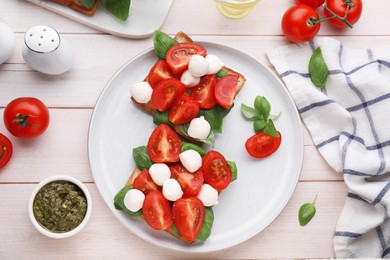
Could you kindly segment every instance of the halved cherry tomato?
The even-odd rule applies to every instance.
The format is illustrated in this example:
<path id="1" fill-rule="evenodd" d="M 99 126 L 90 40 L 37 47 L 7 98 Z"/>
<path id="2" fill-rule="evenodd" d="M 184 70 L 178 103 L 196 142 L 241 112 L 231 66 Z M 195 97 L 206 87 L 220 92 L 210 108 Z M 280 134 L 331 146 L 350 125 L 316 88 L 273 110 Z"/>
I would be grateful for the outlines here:
<path id="1" fill-rule="evenodd" d="M 223 155 L 216 151 L 212 150 L 207 152 L 203 158 L 202 164 L 202 168 L 204 175 L 205 182 L 212 186 L 214 188 L 218 190 L 222 190 L 226 188 L 230 183 L 232 179 L 232 171 Z"/>
<path id="2" fill-rule="evenodd" d="M 268 156 L 274 153 L 279 147 L 281 143 L 282 136 L 281 135 L 279 131 L 279 137 L 264 134 L 264 132 L 259 132 L 248 139 L 245 144 L 246 149 L 248 153 L 252 156 L 256 158 L 263 158 Z"/>
<path id="3" fill-rule="evenodd" d="M 176 125 L 187 123 L 189 122 L 199 114 L 199 105 L 194 101 L 186 94 L 185 93 L 179 97 L 174 103 L 170 109 L 168 115 L 168 117 L 169 121 Z"/>
<path id="4" fill-rule="evenodd" d="M 164 124 L 160 124 L 157 128 L 156 127 L 149 138 L 147 146 L 148 154 L 151 160 L 156 163 L 171 162 L 175 162 L 179 161 L 179 155 L 181 152 L 181 142 L 177 135 L 168 125 Z"/>
<path id="5" fill-rule="evenodd" d="M 9 161 L 12 156 L 13 152 L 13 146 L 11 142 L 7 137 L 0 133 L 0 169 L 4 167 Z"/>
<path id="6" fill-rule="evenodd" d="M 362 11 L 363 5 L 361 0 L 327 0 L 326 5 L 327 8 L 328 8 L 337 15 L 341 17 L 344 17 L 346 13 L 347 7 L 349 8 L 346 18 L 351 25 L 355 24 L 359 19 L 362 13 Z M 349 26 L 341 20 L 337 18 L 333 18 L 326 21 L 330 24 L 335 27 L 340 28 L 346 28 Z M 326 17 L 333 17 L 333 14 L 332 14 L 326 9 L 324 9 L 324 13 Z"/>
<path id="7" fill-rule="evenodd" d="M 170 108 L 176 99 L 182 95 L 186 89 L 184 84 L 183 84 L 178 80 L 174 78 L 170 78 L 168 79 L 164 79 L 159 82 L 152 92 L 151 101 L 154 107 L 161 112 L 164 112 Z"/>
<path id="8" fill-rule="evenodd" d="M 152 191 L 161 191 L 161 187 L 155 184 L 148 170 L 144 169 L 139 174 L 134 180 L 133 183 L 133 188 L 141 191 L 146 195 Z"/>
<path id="9" fill-rule="evenodd" d="M 183 192 L 183 197 L 192 197 L 197 195 L 201 188 L 204 182 L 204 180 L 203 173 L 201 169 L 193 173 L 190 172 L 180 163 L 169 166 L 171 173 L 171 178 L 172 178 L 176 179 L 179 183 L 184 193 Z"/>
<path id="10" fill-rule="evenodd" d="M 299 3 L 308 5 L 315 9 L 321 6 L 325 1 L 326 0 L 296 0 L 296 3 Z"/>
<path id="11" fill-rule="evenodd" d="M 216 86 L 218 80 L 215 74 L 211 74 L 213 75 L 207 75 L 201 78 L 201 79 L 198 85 L 190 89 L 190 95 L 194 101 L 198 103 L 200 108 L 209 109 L 213 108 L 217 103 L 215 96 L 215 84 Z"/>
<path id="12" fill-rule="evenodd" d="M 164 79 L 171 78 L 175 77 L 174 76 L 165 60 L 158 60 L 155 64 L 151 69 L 149 73 L 147 78 L 149 83 L 152 87 L 153 88 L 155 88 L 160 81 Z"/>
<path id="13" fill-rule="evenodd" d="M 173 221 L 171 209 L 169 201 L 163 196 L 161 192 L 155 191 L 151 191 L 145 198 L 142 208 L 143 216 L 148 225 L 152 228 L 156 230 L 165 230 L 169 229 L 172 225 Z"/>
<path id="14" fill-rule="evenodd" d="M 217 103 L 221 106 L 225 108 L 229 108 L 232 106 L 234 98 L 236 93 L 237 85 L 239 77 L 238 75 L 230 74 L 228 74 L 220 79 L 217 83 L 215 87 L 215 95 Z"/>
<path id="15" fill-rule="evenodd" d="M 202 228 L 204 221 L 205 211 L 203 203 L 196 197 L 191 197 L 189 198 L 182 198 L 177 200 L 173 203 L 172 210 L 173 222 L 179 232 L 184 239 L 189 242 L 194 242 Z"/>
<path id="16" fill-rule="evenodd" d="M 197 54 L 205 57 L 207 52 L 205 48 L 198 44 L 190 42 L 186 42 L 184 43 L 179 43 L 172 46 L 168 51 L 166 55 L 166 60 L 170 68 L 174 75 L 178 76 L 182 74 L 188 67 L 189 61 L 192 55 Z"/>

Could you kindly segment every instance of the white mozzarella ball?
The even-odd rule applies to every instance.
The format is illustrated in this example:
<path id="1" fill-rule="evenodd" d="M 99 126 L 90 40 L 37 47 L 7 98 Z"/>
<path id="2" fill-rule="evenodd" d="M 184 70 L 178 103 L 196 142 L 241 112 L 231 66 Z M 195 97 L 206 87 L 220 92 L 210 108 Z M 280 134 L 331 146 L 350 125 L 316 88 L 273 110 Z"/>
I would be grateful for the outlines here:
<path id="1" fill-rule="evenodd" d="M 207 74 L 209 65 L 208 62 L 203 56 L 195 54 L 191 57 L 189 62 L 188 69 L 193 76 L 199 77 L 203 76 Z"/>
<path id="2" fill-rule="evenodd" d="M 202 158 L 200 154 L 196 151 L 191 149 L 183 152 L 179 155 L 180 160 L 183 165 L 188 171 L 192 173 L 198 170 L 202 165 Z"/>
<path id="3" fill-rule="evenodd" d="M 0 64 L 4 63 L 7 60 L 12 56 L 14 50 L 15 44 L 15 34 L 7 24 L 3 23 L 0 22 Z"/>
<path id="4" fill-rule="evenodd" d="M 143 203 L 145 199 L 145 195 L 140 190 L 136 189 L 130 189 L 126 194 L 124 198 L 124 204 L 127 209 L 133 212 L 136 212 L 142 208 Z"/>
<path id="5" fill-rule="evenodd" d="M 209 207 L 218 204 L 218 191 L 208 184 L 203 184 L 197 196 L 202 202 L 205 205 L 203 206 Z"/>
<path id="6" fill-rule="evenodd" d="M 155 163 L 149 168 L 149 172 L 154 183 L 160 186 L 162 186 L 166 180 L 168 180 L 171 176 L 171 172 L 168 166 L 164 163 Z"/>
<path id="7" fill-rule="evenodd" d="M 167 200 L 171 201 L 175 201 L 179 199 L 183 196 L 183 192 L 180 185 L 178 181 L 174 179 L 169 179 L 164 182 L 162 190 L 163 194 L 163 195 Z"/>
<path id="8" fill-rule="evenodd" d="M 189 70 L 185 70 L 181 76 L 181 79 L 180 79 L 183 84 L 187 87 L 193 87 L 199 84 L 200 80 L 200 77 L 197 77 L 191 74 Z"/>
<path id="9" fill-rule="evenodd" d="M 208 60 L 209 65 L 207 75 L 214 74 L 218 73 L 221 70 L 224 65 L 224 64 L 220 59 L 220 58 L 215 55 L 207 55 L 206 58 L 207 62 Z"/>
<path id="10" fill-rule="evenodd" d="M 153 90 L 153 89 L 148 82 L 139 82 L 134 84 L 130 87 L 130 91 L 131 95 L 137 102 L 142 103 L 147 103 L 150 101 Z"/>
<path id="11" fill-rule="evenodd" d="M 200 139 L 203 140 L 207 138 L 210 133 L 211 127 L 208 121 L 204 119 L 204 118 L 202 115 L 201 117 L 192 119 L 189 125 L 189 127 L 187 131 L 188 135 L 194 138 Z"/>

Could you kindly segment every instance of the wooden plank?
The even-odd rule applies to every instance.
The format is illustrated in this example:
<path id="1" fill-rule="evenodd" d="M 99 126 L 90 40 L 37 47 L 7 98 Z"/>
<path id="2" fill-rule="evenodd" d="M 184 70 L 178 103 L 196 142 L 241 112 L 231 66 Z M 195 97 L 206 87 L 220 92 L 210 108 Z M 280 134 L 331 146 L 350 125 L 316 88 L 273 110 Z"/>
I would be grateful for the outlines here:
<path id="1" fill-rule="evenodd" d="M 97 190 L 95 185 L 87 184 L 93 199 L 93 212 L 89 223 L 81 233 L 68 239 L 60 240 L 49 239 L 39 234 L 34 228 L 28 219 L 27 210 L 28 199 L 36 184 L 15 184 L 1 185 L 0 194 L 2 201 L 2 214 L 0 214 L 0 235 L 1 239 L 0 248 L 0 255 L 2 259 L 16 259 L 39 255 L 48 258 L 56 258 L 61 251 L 61 258 L 81 258 L 118 259 L 123 257 L 135 259 L 154 258 L 185 258 L 194 259 L 199 257 L 208 259 L 221 258 L 237 259 L 250 258 L 329 258 L 334 257 L 332 246 L 333 232 L 346 195 L 346 188 L 343 183 L 336 182 L 328 183 L 299 183 L 294 194 L 286 207 L 279 216 L 267 229 L 245 242 L 230 249 L 200 255 L 181 253 L 164 249 L 150 244 L 130 233 L 113 215 L 103 201 Z M 300 205 L 313 199 L 318 193 L 317 206 L 317 214 L 306 227 L 300 227 L 297 218 L 297 212 Z"/>

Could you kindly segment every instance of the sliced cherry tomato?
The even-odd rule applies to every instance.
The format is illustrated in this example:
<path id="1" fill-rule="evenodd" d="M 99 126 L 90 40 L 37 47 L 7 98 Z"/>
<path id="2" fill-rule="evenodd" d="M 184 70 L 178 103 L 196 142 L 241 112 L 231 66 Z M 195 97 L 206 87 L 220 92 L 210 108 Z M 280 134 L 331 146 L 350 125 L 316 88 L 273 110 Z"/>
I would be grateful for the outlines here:
<path id="1" fill-rule="evenodd" d="M 218 79 L 217 79 L 216 75 L 212 74 L 213 75 L 207 75 L 201 78 L 201 79 L 198 85 L 190 89 L 190 95 L 192 99 L 198 103 L 200 108 L 209 109 L 213 108 L 217 103 L 217 101 L 215 97 L 215 87 L 217 83 Z"/>
<path id="2" fill-rule="evenodd" d="M 165 230 L 169 229 L 172 225 L 173 221 L 171 207 L 169 201 L 163 196 L 161 192 L 155 191 L 151 191 L 145 198 L 142 208 L 143 216 L 148 225 L 152 228 L 156 230 Z"/>
<path id="3" fill-rule="evenodd" d="M 281 143 L 282 136 L 278 131 L 279 137 L 264 134 L 264 132 L 259 132 L 248 139 L 245 144 L 246 149 L 248 153 L 252 156 L 256 158 L 263 158 L 268 156 L 274 153 L 279 147 Z"/>
<path id="4" fill-rule="evenodd" d="M 146 195 L 152 191 L 161 191 L 161 187 L 155 184 L 148 170 L 144 169 L 139 174 L 134 180 L 133 183 L 133 188 L 141 191 Z"/>
<path id="5" fill-rule="evenodd" d="M 161 112 L 163 112 L 167 110 L 171 107 L 175 100 L 183 94 L 186 89 L 185 85 L 183 84 L 178 80 L 174 78 L 170 78 L 168 79 L 164 79 L 159 82 L 152 92 L 151 101 L 154 107 Z"/>
<path id="6" fill-rule="evenodd" d="M 0 169 L 2 168 L 8 163 L 12 156 L 13 152 L 13 146 L 11 142 L 7 137 L 0 133 Z"/>
<path id="7" fill-rule="evenodd" d="M 192 197 L 188 198 L 182 198 L 177 200 L 173 203 L 172 210 L 173 222 L 175 226 L 181 235 L 186 241 L 190 242 L 194 242 L 202 228 L 204 221 L 205 211 L 203 203 L 196 197 Z"/>
<path id="8" fill-rule="evenodd" d="M 225 108 L 229 108 L 232 106 L 235 95 L 236 95 L 237 85 L 239 77 L 238 75 L 230 74 L 228 74 L 220 79 L 217 83 L 215 87 L 215 95 L 217 103 L 221 106 Z"/>
<path id="9" fill-rule="evenodd" d="M 176 125 L 187 123 L 189 122 L 199 114 L 199 105 L 194 101 L 186 94 L 183 94 L 176 100 L 172 106 L 169 111 L 168 116 L 169 121 Z"/>
<path id="10" fill-rule="evenodd" d="M 201 188 L 204 182 L 204 180 L 203 173 L 201 169 L 193 173 L 189 172 L 183 165 L 179 163 L 180 164 L 175 164 L 170 166 L 171 174 L 171 178 L 172 178 L 176 179 L 179 183 L 183 191 L 183 197 L 192 197 L 197 195 Z"/>
<path id="11" fill-rule="evenodd" d="M 12 100 L 6 107 L 4 111 L 4 123 L 8 131 L 12 134 L 17 137 L 26 138 L 30 138 L 38 136 L 42 134 L 48 127 L 50 119 L 49 111 L 44 103 L 38 99 L 30 97 L 22 97 Z"/>
<path id="12" fill-rule="evenodd" d="M 361 0 L 327 0 L 326 4 L 326 8 L 328 8 L 337 15 L 341 17 L 344 17 L 348 6 L 348 13 L 346 18 L 348 22 L 352 25 L 356 23 L 360 18 L 362 11 L 363 5 Z M 348 26 L 346 23 L 341 20 L 337 18 L 332 18 L 327 21 L 328 23 L 337 28 L 347 28 Z M 324 13 L 326 17 L 333 17 L 333 13 L 332 15 L 327 9 L 324 9 Z"/>
<path id="13" fill-rule="evenodd" d="M 166 61 L 159 59 L 151 69 L 149 73 L 147 78 L 149 83 L 152 87 L 153 88 L 155 88 L 160 81 L 164 79 L 171 78 L 175 77 L 174 76 L 169 67 Z"/>
<path id="14" fill-rule="evenodd" d="M 148 154 L 151 160 L 156 163 L 175 162 L 179 161 L 179 155 L 181 152 L 181 142 L 177 135 L 168 125 L 164 124 L 160 124 L 157 128 L 155 128 L 150 137 L 147 146 Z"/>
<path id="15" fill-rule="evenodd" d="M 232 179 L 232 171 L 223 155 L 216 151 L 212 150 L 207 152 L 203 158 L 202 164 L 202 168 L 204 176 L 205 182 L 212 186 L 214 188 L 218 190 L 222 190 L 226 188 L 230 183 Z"/>
<path id="16" fill-rule="evenodd" d="M 299 43 L 306 42 L 312 40 L 317 34 L 320 28 L 319 16 L 315 10 L 311 7 L 305 4 L 297 4 L 292 6 L 284 13 L 281 24 L 283 32 L 286 38 L 292 42 Z"/>
<path id="17" fill-rule="evenodd" d="M 308 5 L 315 9 L 321 6 L 325 1 L 326 0 L 296 0 L 296 3 L 299 3 Z"/>
<path id="18" fill-rule="evenodd" d="M 186 43 L 181 43 L 173 45 L 168 51 L 166 55 L 166 60 L 170 68 L 174 75 L 178 76 L 182 74 L 188 67 L 189 61 L 192 55 L 197 54 L 205 57 L 207 52 L 205 48 L 198 44 L 190 42 L 184 42 Z"/>

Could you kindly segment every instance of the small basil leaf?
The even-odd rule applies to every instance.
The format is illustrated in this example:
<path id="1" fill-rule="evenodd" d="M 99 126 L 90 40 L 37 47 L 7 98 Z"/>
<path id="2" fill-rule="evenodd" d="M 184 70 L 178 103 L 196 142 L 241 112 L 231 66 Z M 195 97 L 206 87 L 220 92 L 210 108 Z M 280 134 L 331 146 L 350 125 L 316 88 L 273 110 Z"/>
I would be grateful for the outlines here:
<path id="1" fill-rule="evenodd" d="M 206 154 L 206 151 L 201 147 L 195 144 L 189 142 L 183 141 L 181 143 L 181 151 L 183 152 L 187 150 L 194 150 L 198 152 L 202 157 Z"/>
<path id="2" fill-rule="evenodd" d="M 169 121 L 168 116 L 168 112 L 170 111 L 161 112 L 157 110 L 156 110 L 154 115 L 153 116 L 153 123 L 157 125 L 164 124 L 168 124 L 166 125 L 172 126 L 172 123 Z"/>
<path id="3" fill-rule="evenodd" d="M 79 0 L 79 1 L 82 5 L 88 9 L 91 9 L 92 8 L 94 4 L 97 0 Z"/>
<path id="4" fill-rule="evenodd" d="M 137 166 L 140 170 L 149 169 L 153 163 L 150 159 L 147 151 L 147 147 L 145 146 L 139 146 L 141 147 L 134 148 L 133 151 L 133 158 Z"/>
<path id="5" fill-rule="evenodd" d="M 264 133 L 265 134 L 273 136 L 278 137 L 280 136 L 274 125 L 273 121 L 270 118 L 267 122 L 267 123 L 263 131 Z"/>
<path id="6" fill-rule="evenodd" d="M 255 109 L 244 104 L 241 104 L 241 111 L 243 115 L 246 119 L 253 120 L 251 121 L 259 120 L 263 117 L 262 116 L 259 111 Z"/>
<path id="7" fill-rule="evenodd" d="M 160 31 L 155 31 L 153 38 L 154 48 L 156 54 L 159 59 L 165 59 L 166 57 L 167 51 L 168 53 L 169 48 L 178 43 L 177 42 L 177 41 L 165 33 Z"/>
<path id="8" fill-rule="evenodd" d="M 254 127 L 254 131 L 257 133 L 263 131 L 267 124 L 267 121 L 262 119 L 258 119 L 260 120 L 256 120 L 253 125 Z"/>
<path id="9" fill-rule="evenodd" d="M 313 84 L 317 87 L 321 89 L 325 86 L 329 73 L 329 71 L 323 57 L 321 48 L 319 46 L 313 53 L 310 59 L 308 68 L 309 70 L 310 78 Z"/>
<path id="10" fill-rule="evenodd" d="M 136 211 L 138 212 L 133 212 L 127 209 L 124 203 L 124 199 L 128 191 L 132 189 L 133 188 L 132 185 L 130 185 L 123 188 L 115 195 L 114 200 L 114 205 L 117 210 L 122 210 L 126 212 L 128 214 L 132 216 L 138 216 L 142 215 L 142 210 Z"/>
<path id="11" fill-rule="evenodd" d="M 206 241 L 209 236 L 210 236 L 214 220 L 214 215 L 213 211 L 211 207 L 205 207 L 205 213 L 204 222 L 202 228 L 197 237 L 197 240 L 200 241 Z"/>
<path id="12" fill-rule="evenodd" d="M 130 3 L 132 1 L 128 0 L 100 0 L 100 2 L 102 5 L 104 7 L 111 13 L 119 19 L 123 21 L 126 21 L 129 15 Z"/>
<path id="13" fill-rule="evenodd" d="M 261 114 L 262 114 L 264 119 L 268 119 L 270 113 L 271 107 L 270 103 L 268 101 L 265 97 L 261 96 L 257 96 L 255 99 L 254 104 L 254 108 Z"/>
<path id="14" fill-rule="evenodd" d="M 204 116 L 205 120 L 207 120 L 209 123 L 213 132 L 216 133 L 222 133 L 222 127 L 223 119 L 230 111 L 233 108 L 234 104 L 228 109 L 222 108 L 222 107 L 218 105 L 211 109 L 205 110 L 206 109 L 201 109 L 199 113 L 199 116 Z"/>
<path id="15" fill-rule="evenodd" d="M 232 180 L 231 180 L 232 182 L 236 180 L 237 178 L 238 173 L 236 163 L 233 161 L 228 161 L 227 159 L 227 162 L 232 172 Z"/>
<path id="16" fill-rule="evenodd" d="M 225 76 L 229 74 L 227 70 L 226 72 L 226 70 L 222 68 L 216 75 L 217 78 L 220 79 Z"/>
<path id="17" fill-rule="evenodd" d="M 299 209 L 298 220 L 299 218 L 299 224 L 302 226 L 304 226 L 309 223 L 314 216 L 316 212 L 315 201 L 316 203 L 317 196 L 317 194 L 313 202 L 311 203 L 306 203 L 302 205 Z"/>

